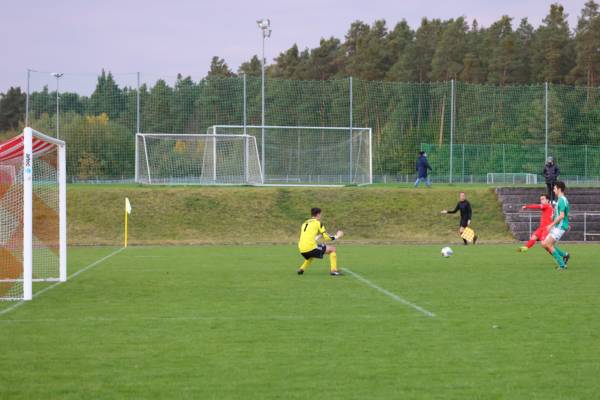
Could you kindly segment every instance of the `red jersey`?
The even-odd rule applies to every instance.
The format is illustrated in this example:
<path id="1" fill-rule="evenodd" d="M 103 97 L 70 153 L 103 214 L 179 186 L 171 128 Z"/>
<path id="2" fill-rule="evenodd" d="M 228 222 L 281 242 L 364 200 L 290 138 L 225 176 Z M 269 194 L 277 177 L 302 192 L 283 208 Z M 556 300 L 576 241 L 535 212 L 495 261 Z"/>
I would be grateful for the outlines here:
<path id="1" fill-rule="evenodd" d="M 526 209 L 537 209 L 541 210 L 540 227 L 545 227 L 552 223 L 553 219 L 553 207 L 549 204 L 530 204 L 525 206 Z"/>

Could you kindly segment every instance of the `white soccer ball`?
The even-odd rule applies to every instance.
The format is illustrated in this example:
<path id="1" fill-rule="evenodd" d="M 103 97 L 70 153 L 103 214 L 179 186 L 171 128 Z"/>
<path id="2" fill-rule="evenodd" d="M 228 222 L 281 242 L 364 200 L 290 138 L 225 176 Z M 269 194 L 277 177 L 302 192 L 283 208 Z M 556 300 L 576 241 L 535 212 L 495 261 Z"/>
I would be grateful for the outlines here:
<path id="1" fill-rule="evenodd" d="M 443 257 L 449 257 L 453 254 L 453 250 L 449 247 L 444 247 L 443 249 L 442 247 L 441 253 Z"/>

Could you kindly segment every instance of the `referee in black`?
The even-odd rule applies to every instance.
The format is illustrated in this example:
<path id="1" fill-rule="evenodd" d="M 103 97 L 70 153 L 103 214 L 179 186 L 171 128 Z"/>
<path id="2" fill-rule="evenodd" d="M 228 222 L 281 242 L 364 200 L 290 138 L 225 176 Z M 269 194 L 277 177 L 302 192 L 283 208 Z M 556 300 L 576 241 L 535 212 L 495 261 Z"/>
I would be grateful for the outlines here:
<path id="1" fill-rule="evenodd" d="M 444 209 L 441 213 L 444 214 L 452 214 L 460 211 L 460 217 L 459 229 L 458 234 L 461 235 L 467 226 L 468 227 L 471 223 L 472 213 L 472 209 L 470 204 L 466 197 L 465 192 L 460 192 L 459 197 L 459 201 L 454 209 L 450 211 Z M 477 240 L 477 236 L 474 236 L 473 240 L 473 244 L 475 244 Z M 468 244 L 467 240 L 463 238 L 464 245 Z"/>

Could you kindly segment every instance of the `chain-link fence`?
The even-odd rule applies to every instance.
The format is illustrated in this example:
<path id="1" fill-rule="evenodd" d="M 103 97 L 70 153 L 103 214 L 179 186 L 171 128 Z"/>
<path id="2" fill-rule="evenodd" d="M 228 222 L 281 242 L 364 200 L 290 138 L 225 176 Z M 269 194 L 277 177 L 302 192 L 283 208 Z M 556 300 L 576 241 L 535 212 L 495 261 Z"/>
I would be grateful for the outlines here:
<path id="1" fill-rule="evenodd" d="M 370 127 L 373 131 L 373 177 L 375 182 L 411 181 L 414 177 L 417 151 L 425 150 L 433 167 L 433 180 L 439 182 L 485 182 L 487 174 L 540 174 L 547 156 L 552 155 L 557 161 L 563 176 L 582 182 L 598 182 L 600 175 L 600 89 L 557 85 L 503 86 L 478 85 L 459 82 L 413 83 L 366 81 L 349 78 L 337 80 L 319 81 L 266 80 L 265 121 L 266 125 L 349 127 Z M 261 79 L 256 77 L 211 78 L 195 81 L 188 77 L 164 77 L 138 73 L 89 75 L 66 74 L 60 75 L 29 71 L 27 123 L 34 128 L 68 141 L 68 170 L 70 181 L 133 181 L 135 132 L 202 134 L 212 125 L 261 125 Z"/>

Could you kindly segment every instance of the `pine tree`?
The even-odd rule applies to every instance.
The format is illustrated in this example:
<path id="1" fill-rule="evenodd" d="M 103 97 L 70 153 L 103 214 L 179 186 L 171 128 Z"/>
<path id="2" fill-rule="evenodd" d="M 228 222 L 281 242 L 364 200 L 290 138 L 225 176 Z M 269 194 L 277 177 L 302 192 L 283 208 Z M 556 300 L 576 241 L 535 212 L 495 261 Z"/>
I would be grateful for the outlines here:
<path id="1" fill-rule="evenodd" d="M 485 82 L 487 73 L 481 61 L 484 31 L 480 30 L 477 20 L 473 20 L 470 30 L 466 34 L 466 43 L 467 51 L 463 60 L 463 69 L 459 76 L 460 80 L 471 83 L 481 83 Z"/>
<path id="2" fill-rule="evenodd" d="M 533 69 L 534 78 L 539 82 L 545 81 L 553 83 L 564 83 L 567 75 L 574 65 L 574 48 L 567 19 L 563 6 L 559 4 L 552 4 L 550 8 L 550 13 L 544 18 L 543 23 L 538 29 L 535 34 L 535 39 Z"/>
<path id="3" fill-rule="evenodd" d="M 297 45 L 295 44 L 285 52 L 279 54 L 279 55 L 275 60 L 275 64 L 270 72 L 270 76 L 278 78 L 291 79 L 306 79 L 307 72 L 310 55 L 308 48 L 301 52 L 300 52 Z"/>
<path id="4" fill-rule="evenodd" d="M 512 19 L 504 14 L 500 20 L 492 24 L 486 31 L 486 46 L 488 53 L 488 71 L 487 82 L 495 84 L 503 85 L 514 82 L 514 73 L 518 67 L 518 40 L 517 36 L 512 29 Z"/>
<path id="5" fill-rule="evenodd" d="M 219 56 L 214 56 L 211 61 L 210 68 L 207 74 L 207 78 L 224 77 L 232 77 L 236 75 L 231 71 L 229 67 L 226 63 L 224 59 L 217 57 Z"/>
<path id="6" fill-rule="evenodd" d="M 173 91 L 173 100 L 170 108 L 173 118 L 173 132 L 178 133 L 193 132 L 195 131 L 188 126 L 188 121 L 193 113 L 194 111 L 194 107 L 199 96 L 199 87 L 193 81 L 190 76 L 184 77 L 179 73 Z"/>
<path id="7" fill-rule="evenodd" d="M 118 86 L 114 79 L 113 75 L 102 70 L 101 74 L 98 78 L 98 81 L 95 90 L 90 97 L 89 108 L 88 112 L 94 115 L 99 115 L 106 112 L 110 119 L 116 119 L 120 113 L 124 110 L 125 102 L 122 91 Z"/>
<path id="8" fill-rule="evenodd" d="M 21 91 L 20 87 L 10 87 L 8 91 L 4 94 L 0 93 L 0 131 L 9 130 L 17 130 L 19 127 L 19 123 L 24 120 L 25 112 L 25 108 L 26 94 Z"/>
<path id="9" fill-rule="evenodd" d="M 164 80 L 159 79 L 149 91 L 148 98 L 142 105 L 143 126 L 145 132 L 154 132 L 169 133 L 173 132 L 172 107 L 173 91 Z"/>
<path id="10" fill-rule="evenodd" d="M 401 22 L 397 23 L 393 30 L 387 35 L 387 45 L 390 49 L 390 60 L 391 64 L 390 67 L 398 61 L 406 49 L 414 40 L 415 32 L 410 27 L 404 18 Z"/>
<path id="11" fill-rule="evenodd" d="M 437 44 L 434 56 L 432 60 L 432 68 L 430 78 L 436 81 L 445 81 L 453 79 L 457 79 L 463 68 L 463 62 L 466 52 L 466 33 L 468 29 L 465 19 L 461 17 L 457 19 L 449 21 L 441 33 L 441 37 Z"/>
<path id="12" fill-rule="evenodd" d="M 423 18 L 420 25 L 415 34 L 415 39 L 412 45 L 407 47 L 405 52 L 398 62 L 392 68 L 393 72 L 392 75 L 401 80 L 424 82 L 431 79 L 431 71 L 432 61 L 436 50 L 437 44 L 440 39 L 443 29 L 442 21 L 438 19 L 428 20 L 427 18 Z"/>
<path id="13" fill-rule="evenodd" d="M 332 37 L 328 39 L 320 39 L 320 46 L 314 49 L 310 53 L 310 57 L 308 63 L 307 70 L 304 74 L 306 78 L 310 79 L 325 80 L 333 78 L 339 75 L 342 70 L 341 66 L 343 62 L 341 44 L 339 39 Z"/>
<path id="14" fill-rule="evenodd" d="M 394 50 L 388 37 L 388 33 L 385 20 L 378 20 L 370 27 L 358 21 L 352 24 L 351 28 L 346 37 L 346 42 L 344 46 L 347 55 L 346 70 L 346 75 L 368 80 L 380 80 L 384 79 L 394 60 Z"/>
<path id="15" fill-rule="evenodd" d="M 248 76 L 260 77 L 262 73 L 262 66 L 260 60 L 255 54 L 250 60 L 250 61 L 242 63 L 238 69 L 238 75 L 246 74 Z"/>
<path id="16" fill-rule="evenodd" d="M 525 84 L 532 82 L 532 49 L 534 41 L 534 28 L 529 22 L 527 18 L 523 18 L 515 32 L 517 37 L 517 59 L 518 61 L 514 75 L 513 81 L 516 83 Z"/>
<path id="17" fill-rule="evenodd" d="M 598 5 L 595 1 L 591 0 L 585 4 L 578 22 L 575 39 L 576 59 L 576 64 L 569 74 L 569 82 L 579 84 L 584 84 L 588 87 L 596 87 L 600 81 L 600 14 Z"/>

